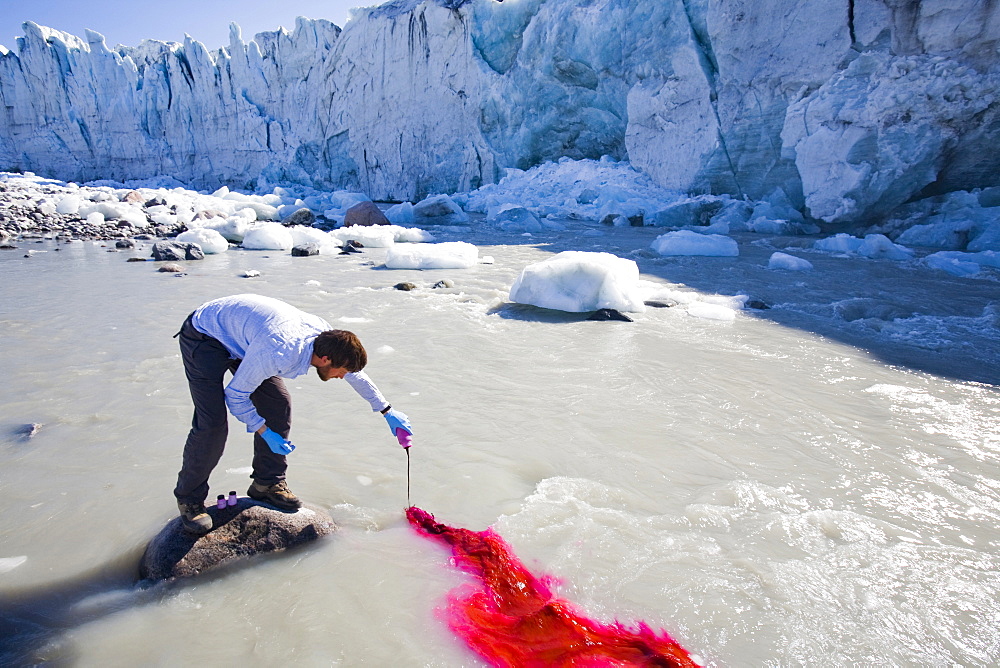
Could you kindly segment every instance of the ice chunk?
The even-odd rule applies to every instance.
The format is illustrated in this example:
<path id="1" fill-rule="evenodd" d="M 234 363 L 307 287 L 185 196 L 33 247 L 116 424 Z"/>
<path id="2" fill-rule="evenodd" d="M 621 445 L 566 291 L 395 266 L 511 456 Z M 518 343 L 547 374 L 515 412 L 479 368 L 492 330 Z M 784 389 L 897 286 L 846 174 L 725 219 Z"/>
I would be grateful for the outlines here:
<path id="1" fill-rule="evenodd" d="M 199 245 L 205 254 L 217 254 L 228 250 L 229 246 L 229 242 L 216 230 L 205 228 L 200 228 L 186 231 L 180 234 L 176 238 L 178 242 L 187 243 L 195 243 Z"/>
<path id="2" fill-rule="evenodd" d="M 468 223 L 469 219 L 467 214 L 448 195 L 441 194 L 430 196 L 413 206 L 414 219 L 419 224 L 450 225 L 458 225 Z"/>
<path id="3" fill-rule="evenodd" d="M 308 244 L 317 244 L 321 254 L 331 254 L 335 252 L 340 245 L 339 240 L 333 237 L 328 233 L 318 229 L 301 225 L 294 225 L 286 228 L 291 235 L 293 246 Z"/>
<path id="4" fill-rule="evenodd" d="M 77 214 L 81 205 L 81 200 L 79 196 L 73 195 L 67 195 L 60 199 L 55 211 L 60 214 Z"/>
<path id="5" fill-rule="evenodd" d="M 320 197 L 315 200 L 307 197 L 305 201 L 310 208 L 321 208 L 325 217 L 337 220 L 342 221 L 348 209 L 363 202 L 372 201 L 364 193 L 344 191 L 336 191 L 332 193 L 325 193 L 323 197 Z"/>
<path id="6" fill-rule="evenodd" d="M 899 261 L 911 259 L 914 254 L 912 250 L 901 245 L 894 243 L 883 234 L 867 234 L 863 240 L 844 233 L 841 233 L 831 237 L 814 241 L 814 248 L 825 251 L 851 254 L 855 254 L 875 259 L 886 259 Z"/>
<path id="7" fill-rule="evenodd" d="M 629 312 L 643 312 L 645 308 L 639 288 L 639 271 L 635 262 L 609 253 L 576 251 L 564 251 L 548 259 L 524 268 L 510 289 L 510 301 L 569 312 L 586 312 L 606 308 Z"/>
<path id="8" fill-rule="evenodd" d="M 380 225 L 378 226 L 354 226 L 339 228 L 330 232 L 330 236 L 338 240 L 342 243 L 351 240 L 357 241 L 368 247 L 389 247 L 396 243 L 425 243 L 434 241 L 434 235 L 420 228 L 408 228 L 397 225 Z"/>
<path id="9" fill-rule="evenodd" d="M 749 295 L 744 294 L 732 295 L 709 294 L 700 296 L 700 301 L 706 303 L 725 307 L 732 310 L 740 310 L 744 308 L 746 303 L 749 299 Z"/>
<path id="10" fill-rule="evenodd" d="M 968 243 L 967 250 L 972 252 L 987 251 L 1000 251 L 1000 223 L 994 223 L 987 226 L 976 236 Z"/>
<path id="11" fill-rule="evenodd" d="M 972 276 L 980 273 L 980 265 L 975 262 L 967 260 L 962 257 L 969 254 L 945 251 L 929 255 L 924 258 L 924 262 L 931 268 L 941 270 L 953 275 L 960 276 Z"/>
<path id="12" fill-rule="evenodd" d="M 734 321 L 736 317 L 736 312 L 732 309 L 722 305 L 708 303 L 701 301 L 695 301 L 688 305 L 687 313 L 692 316 L 705 319 L 724 321 Z"/>
<path id="13" fill-rule="evenodd" d="M 912 226 L 897 237 L 897 241 L 901 244 L 907 245 L 959 250 L 963 248 L 972 224 L 968 219 L 959 221 L 941 221 Z"/>
<path id="14" fill-rule="evenodd" d="M 748 221 L 753 211 L 753 206 L 748 202 L 740 200 L 730 200 L 725 202 L 724 208 L 712 217 L 709 222 L 709 228 L 714 228 L 710 233 L 717 233 L 724 234 L 746 230 Z"/>
<path id="15" fill-rule="evenodd" d="M 816 249 L 829 252 L 850 253 L 856 253 L 862 244 L 864 240 L 845 233 L 840 233 L 833 236 L 818 240 L 814 242 L 813 247 Z"/>
<path id="16" fill-rule="evenodd" d="M 545 229 L 540 221 L 527 209 L 521 206 L 507 203 L 491 209 L 487 217 L 487 221 L 495 225 L 505 232 L 540 232 Z"/>
<path id="17" fill-rule="evenodd" d="M 17 556 L 15 557 L 0 558 L 0 574 L 8 572 L 18 567 L 27 561 L 28 556 Z"/>
<path id="18" fill-rule="evenodd" d="M 973 275 L 978 273 L 980 267 L 985 266 L 1000 268 L 1000 252 L 994 251 L 982 251 L 974 253 L 967 253 L 955 251 L 941 251 L 924 257 L 924 262 L 929 266 L 957 275 Z"/>
<path id="19" fill-rule="evenodd" d="M 278 209 L 271 205 L 257 201 L 241 202 L 242 206 L 242 210 L 250 209 L 254 211 L 256 219 L 262 221 L 275 221 L 279 219 Z"/>
<path id="20" fill-rule="evenodd" d="M 148 226 L 149 220 L 143 210 L 134 206 L 123 206 L 120 215 L 120 219 L 129 223 L 134 227 L 142 229 Z"/>
<path id="21" fill-rule="evenodd" d="M 453 269 L 468 268 L 478 264 L 478 249 L 474 245 L 460 241 L 433 244 L 402 244 L 392 246 L 386 254 L 385 266 L 390 269 Z"/>
<path id="22" fill-rule="evenodd" d="M 391 223 L 402 226 L 413 225 L 415 221 L 412 202 L 403 202 L 392 206 L 384 212 L 386 217 Z"/>
<path id="23" fill-rule="evenodd" d="M 401 243 L 426 243 L 434 241 L 434 236 L 430 233 L 422 229 L 413 227 L 408 228 L 397 225 L 392 225 L 388 227 L 392 230 L 396 242 Z"/>
<path id="24" fill-rule="evenodd" d="M 150 215 L 151 221 L 156 225 L 163 225 L 172 227 L 178 223 L 178 216 L 168 213 L 155 213 Z"/>
<path id="25" fill-rule="evenodd" d="M 241 243 L 250 228 L 250 223 L 245 216 L 235 215 L 224 219 L 216 218 L 210 219 L 201 226 L 205 229 L 212 229 L 216 231 L 229 241 L 236 243 Z"/>
<path id="26" fill-rule="evenodd" d="M 780 252 L 774 252 L 769 259 L 768 268 L 774 270 L 783 270 L 800 271 L 813 269 L 813 264 L 804 259 Z"/>
<path id="27" fill-rule="evenodd" d="M 354 225 L 348 227 L 340 228 L 331 231 L 329 235 L 342 243 L 351 240 L 359 242 L 365 247 L 380 248 L 392 247 L 395 242 L 395 235 L 390 226 L 381 225 L 365 226 Z"/>
<path id="28" fill-rule="evenodd" d="M 264 223 L 247 230 L 242 243 L 243 248 L 251 250 L 289 250 L 294 245 L 291 233 L 284 227 L 278 223 Z"/>
<path id="29" fill-rule="evenodd" d="M 669 232 L 656 238 L 651 245 L 654 251 L 663 256 L 716 256 L 727 257 L 740 255 L 736 241 L 726 236 L 713 234 L 704 235 L 686 230 L 679 231 Z"/>
<path id="30" fill-rule="evenodd" d="M 571 219 L 600 220 L 610 213 L 646 216 L 663 209 L 678 198 L 686 199 L 677 192 L 656 186 L 650 178 L 627 163 L 603 158 L 599 160 L 563 160 L 543 163 L 528 170 L 506 169 L 506 175 L 497 184 L 489 184 L 469 193 L 455 196 L 455 200 L 469 211 L 487 213 L 506 204 L 515 203 L 529 210 L 537 217 L 554 216 Z"/>
<path id="31" fill-rule="evenodd" d="M 880 234 L 867 234 L 858 248 L 857 253 L 863 256 L 876 259 L 886 259 L 899 261 L 911 259 L 915 253 L 910 249 L 894 243 L 885 236 Z"/>

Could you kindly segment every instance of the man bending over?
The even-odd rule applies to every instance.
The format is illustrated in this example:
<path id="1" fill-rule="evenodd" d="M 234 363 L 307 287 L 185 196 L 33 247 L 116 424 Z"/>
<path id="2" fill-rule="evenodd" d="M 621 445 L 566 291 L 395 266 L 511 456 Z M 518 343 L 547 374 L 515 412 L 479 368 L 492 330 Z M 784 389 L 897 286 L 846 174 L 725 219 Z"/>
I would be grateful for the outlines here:
<path id="1" fill-rule="evenodd" d="M 194 408 L 193 422 L 184 447 L 182 466 L 174 492 L 185 529 L 200 535 L 212 530 L 212 521 L 205 509 L 209 476 L 223 454 L 228 432 L 227 409 L 254 434 L 253 482 L 247 492 L 250 497 L 292 512 L 302 505 L 285 483 L 286 456 L 295 448 L 288 440 L 291 416 L 290 397 L 281 378 L 296 378 L 314 368 L 321 380 L 344 379 L 386 419 L 393 434 L 400 429 L 413 434 L 406 415 L 393 409 L 363 370 L 367 362 L 367 353 L 353 332 L 331 329 L 327 322 L 279 300 L 245 293 L 205 302 L 186 319 L 177 335 Z M 227 386 L 223 381 L 227 370 L 234 374 Z"/>

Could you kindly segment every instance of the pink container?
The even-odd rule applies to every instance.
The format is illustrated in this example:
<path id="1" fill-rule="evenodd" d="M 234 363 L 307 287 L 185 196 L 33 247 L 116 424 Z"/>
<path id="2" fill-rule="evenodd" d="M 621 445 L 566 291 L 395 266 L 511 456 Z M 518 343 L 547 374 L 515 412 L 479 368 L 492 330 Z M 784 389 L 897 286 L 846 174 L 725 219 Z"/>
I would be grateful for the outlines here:
<path id="1" fill-rule="evenodd" d="M 399 443 L 403 448 L 407 448 L 411 447 L 412 434 L 401 428 L 397 428 L 395 432 L 396 437 Z"/>

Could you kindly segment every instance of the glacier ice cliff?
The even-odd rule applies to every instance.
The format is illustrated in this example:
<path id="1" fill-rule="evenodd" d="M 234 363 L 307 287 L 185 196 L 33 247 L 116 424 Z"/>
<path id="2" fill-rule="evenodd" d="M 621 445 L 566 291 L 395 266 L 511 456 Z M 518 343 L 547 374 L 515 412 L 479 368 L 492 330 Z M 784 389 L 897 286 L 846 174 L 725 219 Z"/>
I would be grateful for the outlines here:
<path id="1" fill-rule="evenodd" d="M 886 221 L 896 208 L 919 198 L 1000 185 L 1000 152 L 987 150 L 1000 138 L 1000 76 L 997 65 L 1000 3 L 985 0 L 439 0 L 397 0 L 357 12 L 343 29 L 323 19 L 298 19 L 293 31 L 264 32 L 245 42 L 234 24 L 228 46 L 212 50 L 195 40 L 109 48 L 100 34 L 88 31 L 84 39 L 27 22 L 13 50 L 0 47 L 0 169 L 28 170 L 66 180 L 125 179 L 169 175 L 194 187 L 256 189 L 290 182 L 326 189 L 361 190 L 376 199 L 414 201 L 432 193 L 465 192 L 499 180 L 509 167 L 524 168 L 564 157 L 627 160 L 660 186 L 688 193 L 726 194 L 754 199 L 786 198 L 812 219 L 848 226 Z"/>

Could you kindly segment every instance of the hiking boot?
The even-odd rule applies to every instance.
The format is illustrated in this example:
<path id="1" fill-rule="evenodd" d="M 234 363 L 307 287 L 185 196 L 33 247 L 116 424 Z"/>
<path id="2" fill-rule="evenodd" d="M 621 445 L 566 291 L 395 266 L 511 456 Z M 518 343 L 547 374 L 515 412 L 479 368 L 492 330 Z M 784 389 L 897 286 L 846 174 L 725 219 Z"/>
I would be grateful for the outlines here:
<path id="1" fill-rule="evenodd" d="M 255 481 L 249 488 L 247 493 L 249 497 L 255 500 L 264 502 L 286 511 L 295 511 L 301 507 L 301 502 L 288 488 L 287 483 L 283 480 L 269 486 L 261 485 Z"/>
<path id="2" fill-rule="evenodd" d="M 203 535 L 209 532 L 213 527 L 213 521 L 206 511 L 204 503 L 186 503 L 178 501 L 178 506 L 182 523 L 185 530 L 196 535 Z"/>

